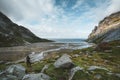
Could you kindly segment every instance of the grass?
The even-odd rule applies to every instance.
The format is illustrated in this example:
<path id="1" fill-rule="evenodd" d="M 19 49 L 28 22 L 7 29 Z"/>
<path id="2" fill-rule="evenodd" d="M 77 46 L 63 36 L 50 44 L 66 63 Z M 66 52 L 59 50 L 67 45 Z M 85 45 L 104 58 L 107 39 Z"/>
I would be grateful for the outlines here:
<path id="1" fill-rule="evenodd" d="M 115 47 L 116 45 L 115 41 L 114 44 L 112 41 L 111 45 L 115 44 L 113 45 L 115 46 L 111 48 L 112 52 L 96 51 L 95 50 L 93 47 L 86 48 L 84 49 L 74 50 L 73 52 L 67 53 L 65 54 L 68 54 L 72 57 L 70 57 L 72 61 L 73 61 L 76 66 L 79 66 L 83 68 L 83 71 L 77 71 L 74 76 L 72 80 L 120 80 L 120 78 L 115 75 L 116 74 L 110 75 L 107 74 L 110 73 L 117 73 L 115 74 L 119 73 L 120 75 L 120 53 L 119 55 L 120 50 L 119 47 Z M 70 69 L 59 68 L 55 68 L 53 64 L 54 64 L 54 63 L 58 58 L 62 56 L 63 53 L 55 52 L 57 53 L 53 52 L 55 53 L 49 55 L 43 60 L 39 62 L 32 64 L 32 68 L 28 68 L 25 63 L 21 63 L 26 69 L 27 73 L 31 73 L 33 72 L 37 73 L 41 72 L 42 68 L 46 65 L 49 65 L 48 69 L 47 69 L 43 72 L 48 75 L 53 79 L 50 80 L 68 80 Z M 97 69 L 93 71 L 88 71 L 88 68 L 91 66 L 100 66 L 105 68 L 109 70 L 108 71 L 100 69 Z M 1 69 L 3 68 L 4 70 L 5 65 L 1 65 L 0 68 Z M 99 79 L 97 79 L 97 75 L 101 76 L 101 78 Z M 78 56 L 75 56 L 76 55 Z"/>
<path id="2" fill-rule="evenodd" d="M 92 80 L 91 74 L 90 76 L 88 73 L 87 73 L 83 71 L 79 71 L 75 73 L 75 75 L 72 80 Z"/>
<path id="3" fill-rule="evenodd" d="M 52 77 L 52 80 L 67 80 L 68 79 L 68 75 L 69 71 L 68 69 L 56 68 L 52 65 L 54 64 L 51 64 L 48 69 L 47 69 L 45 73 Z"/>
<path id="4" fill-rule="evenodd" d="M 44 66 L 44 65 L 49 64 L 49 68 L 48 69 L 44 71 L 44 73 L 50 75 L 48 76 L 52 77 L 52 80 L 57 80 L 62 79 L 67 80 L 68 76 L 69 70 L 65 69 L 57 68 L 54 67 L 53 62 L 47 61 L 49 60 L 43 60 L 45 61 L 34 63 L 36 64 L 32 64 L 32 68 L 28 68 L 25 63 L 20 63 L 26 68 L 27 72 L 28 73 L 32 73 L 33 72 L 37 73 L 41 72 L 41 71 Z"/>
<path id="5" fill-rule="evenodd" d="M 120 64 L 119 60 L 120 62 L 119 54 L 115 55 L 117 54 L 112 53 L 108 53 L 96 51 L 94 51 L 94 48 L 90 47 L 85 49 L 79 50 L 75 50 L 71 53 L 67 53 L 71 56 L 72 61 L 74 62 L 76 66 L 79 66 L 83 68 L 84 70 L 85 71 L 80 71 L 76 72 L 74 78 L 73 76 L 73 80 L 119 80 L 120 78 L 115 76 L 116 75 L 111 75 L 111 76 L 107 74 L 110 71 L 113 73 L 120 73 L 120 68 L 119 70 L 120 65 L 118 64 Z M 32 72 L 31 69 L 27 68 L 25 63 L 22 63 L 23 67 L 24 65 L 28 71 L 28 73 L 35 72 L 35 73 L 39 73 L 42 69 L 45 66 L 43 65 L 49 64 L 49 68 L 47 70 L 46 69 L 44 73 L 48 75 L 53 79 L 50 80 L 68 80 L 68 77 L 70 69 L 57 68 L 53 67 L 55 66 L 53 65 L 57 58 L 59 58 L 61 56 L 60 52 L 59 54 L 54 53 L 56 54 L 53 54 L 42 61 L 40 62 L 38 62 L 34 64 L 32 64 Z M 86 70 L 90 67 L 88 66 L 94 66 L 92 65 L 97 66 L 101 66 L 107 68 L 109 71 L 104 70 L 100 70 L 98 69 L 94 71 L 91 71 L 93 72 Z M 100 75 L 101 77 L 100 79 L 96 79 L 95 75 Z M 77 54 L 80 56 L 74 57 L 74 55 L 75 55 Z M 117 52 L 118 48 L 117 50 L 114 51 Z M 59 57 L 57 57 L 58 55 Z"/>
<path id="6" fill-rule="evenodd" d="M 0 64 L 0 71 L 1 71 L 5 70 L 7 65 L 3 64 Z"/>

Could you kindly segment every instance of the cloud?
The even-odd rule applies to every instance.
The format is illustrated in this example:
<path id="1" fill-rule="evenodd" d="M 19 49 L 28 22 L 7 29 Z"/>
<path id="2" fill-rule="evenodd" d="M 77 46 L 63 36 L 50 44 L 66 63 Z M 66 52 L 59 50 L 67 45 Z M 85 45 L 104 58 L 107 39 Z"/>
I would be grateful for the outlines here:
<path id="1" fill-rule="evenodd" d="M 58 0 L 18 0 L 0 0 L 0 11 L 4 13 L 5 14 L 16 23 L 20 25 L 22 25 L 26 27 L 36 34 L 37 36 L 45 38 L 87 38 L 87 37 L 90 33 L 94 27 L 94 26 L 98 24 L 98 22 L 104 18 L 104 17 L 109 15 L 114 12 L 120 11 L 120 0 L 91 0 L 93 1 L 87 0 L 60 0 L 58 3 Z M 59 3 L 61 4 L 58 4 Z"/>
<path id="2" fill-rule="evenodd" d="M 10 0 L 12 1 L 5 0 L 1 0 L 0 3 L 1 11 L 8 15 L 8 16 L 13 17 L 14 17 L 15 20 L 31 19 L 33 19 L 44 17 L 42 16 L 53 14 L 55 11 L 53 4 L 54 4 L 53 1 L 54 0 L 30 0 L 32 1 L 26 0 L 19 0 L 21 1 L 17 0 Z M 22 19 L 19 19 L 19 15 L 21 18 Z"/>
<path id="3" fill-rule="evenodd" d="M 107 6 L 106 14 L 110 14 L 114 12 L 120 11 L 120 0 L 111 0 L 111 3 L 110 1 L 108 8 Z"/>
<path id="4" fill-rule="evenodd" d="M 74 6 L 73 5 L 72 9 L 75 9 L 79 7 L 83 2 L 83 0 L 78 0 Z"/>

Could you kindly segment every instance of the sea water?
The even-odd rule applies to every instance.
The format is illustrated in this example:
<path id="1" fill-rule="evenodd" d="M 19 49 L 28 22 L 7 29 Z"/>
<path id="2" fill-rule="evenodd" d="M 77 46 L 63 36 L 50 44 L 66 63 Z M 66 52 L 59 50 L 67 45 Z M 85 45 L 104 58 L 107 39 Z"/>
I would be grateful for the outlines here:
<path id="1" fill-rule="evenodd" d="M 90 43 L 86 42 L 86 39 L 50 39 L 56 42 L 53 43 L 64 43 L 66 45 L 63 47 L 67 48 L 72 49 L 79 49 L 89 47 L 92 45 Z"/>
<path id="2" fill-rule="evenodd" d="M 85 42 L 85 39 L 50 39 L 56 42 L 57 43 L 78 43 Z"/>

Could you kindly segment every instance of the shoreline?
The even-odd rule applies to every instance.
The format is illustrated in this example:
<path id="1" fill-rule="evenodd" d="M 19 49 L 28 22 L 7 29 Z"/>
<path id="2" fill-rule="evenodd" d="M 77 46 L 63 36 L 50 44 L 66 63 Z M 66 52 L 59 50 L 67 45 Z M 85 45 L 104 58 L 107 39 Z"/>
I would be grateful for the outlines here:
<path id="1" fill-rule="evenodd" d="M 68 51 L 73 49 L 73 50 L 78 49 L 82 48 L 81 49 L 85 47 L 89 47 L 88 46 L 89 43 L 85 42 L 88 44 L 82 44 L 82 45 L 79 43 L 68 43 L 70 44 L 66 43 L 55 43 L 51 42 L 53 43 L 49 42 L 45 42 L 47 43 L 44 42 L 42 43 L 36 43 L 24 46 L 10 47 L 4 48 L 0 48 L 0 62 L 1 60 L 4 61 L 14 61 L 19 60 L 23 58 L 29 54 L 31 54 L 33 51 L 36 55 L 38 53 L 39 55 L 39 53 L 51 50 L 54 50 L 51 52 L 55 52 L 54 49 L 58 49 L 58 51 L 62 52 L 66 52 L 67 49 L 70 49 Z"/>

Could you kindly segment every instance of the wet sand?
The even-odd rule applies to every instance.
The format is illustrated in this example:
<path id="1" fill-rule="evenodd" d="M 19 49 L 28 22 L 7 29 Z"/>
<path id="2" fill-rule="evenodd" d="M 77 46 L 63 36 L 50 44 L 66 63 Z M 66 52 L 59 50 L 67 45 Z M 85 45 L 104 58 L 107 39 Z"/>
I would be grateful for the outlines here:
<path id="1" fill-rule="evenodd" d="M 47 53 L 53 53 L 53 52 L 58 52 L 58 50 L 59 50 L 59 52 L 66 53 L 66 52 L 68 53 L 71 52 L 74 48 L 78 48 L 84 45 L 86 45 L 86 44 L 70 43 L 68 44 L 68 43 L 53 43 L 53 42 L 50 43 L 50 42 L 44 42 L 44 43 L 34 43 L 34 44 L 25 45 L 26 46 L 4 47 L 4 48 L 0 48 L 0 61 L 16 61 L 16 60 L 19 60 L 27 56 L 28 54 L 31 54 L 33 51 L 34 53 L 41 53 L 42 51 L 47 51 L 48 50 L 48 52 Z M 61 49 L 59 50 L 59 48 Z M 58 49 L 58 50 L 55 49 Z M 52 50 L 52 51 L 51 51 Z"/>

